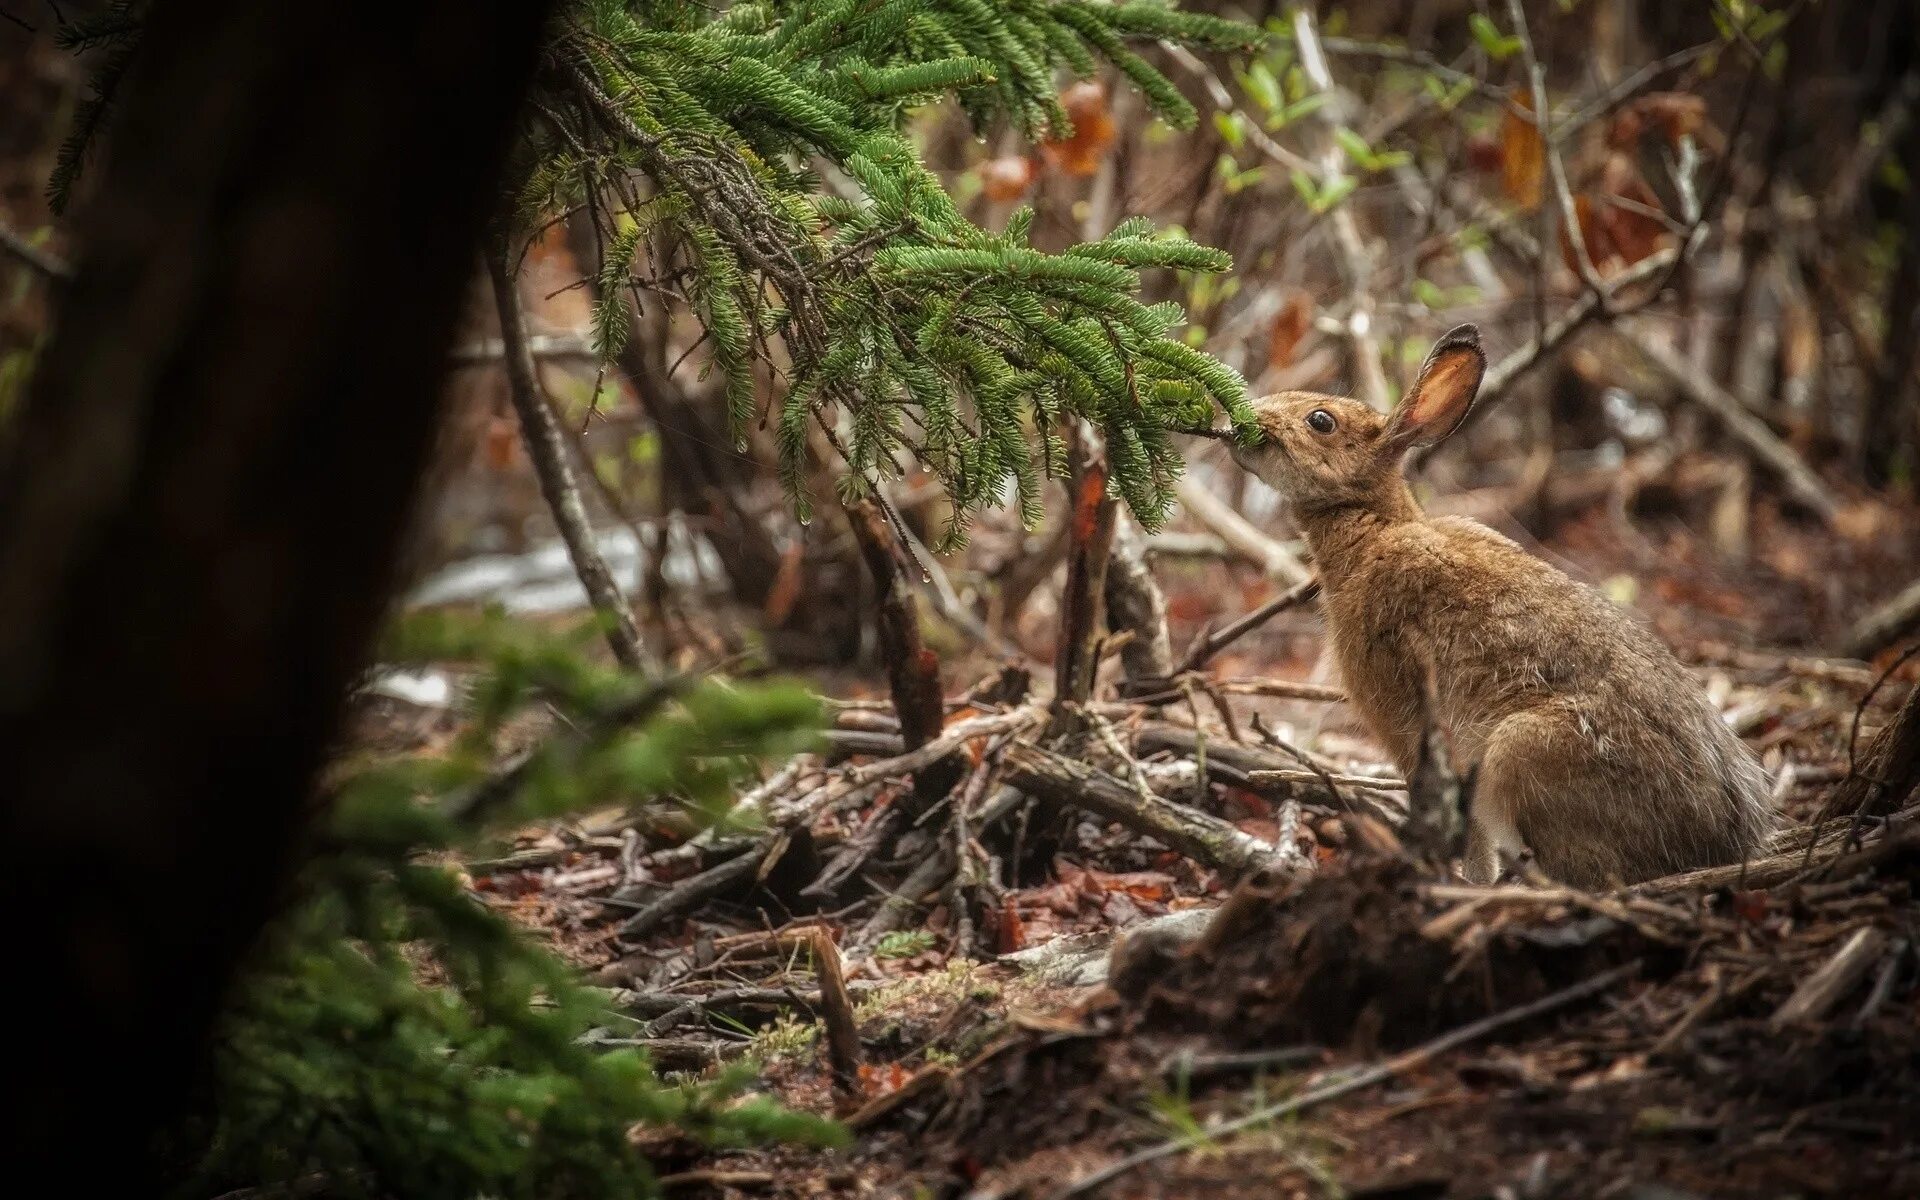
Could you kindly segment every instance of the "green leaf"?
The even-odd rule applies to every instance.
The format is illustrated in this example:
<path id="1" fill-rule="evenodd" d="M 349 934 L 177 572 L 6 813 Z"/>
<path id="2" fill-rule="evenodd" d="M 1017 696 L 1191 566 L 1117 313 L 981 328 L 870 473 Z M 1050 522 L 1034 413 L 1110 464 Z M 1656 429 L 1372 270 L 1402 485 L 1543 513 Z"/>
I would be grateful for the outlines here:
<path id="1" fill-rule="evenodd" d="M 1342 174 L 1336 176 L 1321 188 L 1317 196 L 1311 203 L 1312 212 L 1322 214 L 1334 208 L 1357 188 L 1358 180 L 1353 176 Z"/>
<path id="2" fill-rule="evenodd" d="M 1301 168 L 1294 168 L 1289 175 L 1290 182 L 1303 201 L 1311 208 L 1317 204 L 1319 191 L 1311 176 Z"/>
<path id="3" fill-rule="evenodd" d="M 1266 111 L 1271 113 L 1282 108 L 1285 104 L 1278 79 L 1264 62 L 1255 62 L 1243 76 L 1243 85 L 1250 96 Z"/>
<path id="4" fill-rule="evenodd" d="M 1375 154 L 1370 145 L 1360 134 L 1345 126 L 1338 126 L 1334 132 L 1335 141 L 1355 162 L 1364 166 L 1370 164 Z"/>
<path id="5" fill-rule="evenodd" d="M 1216 111 L 1213 115 L 1213 123 L 1217 131 L 1230 147 L 1237 150 L 1243 147 L 1245 140 L 1245 135 L 1239 112 L 1228 112 Z"/>
<path id="6" fill-rule="evenodd" d="M 875 957 L 886 959 L 908 958 L 932 949 L 938 941 L 931 932 L 924 930 L 897 930 L 884 935 L 874 950 Z"/>
<path id="7" fill-rule="evenodd" d="M 1504 61 L 1520 51 L 1523 45 L 1517 36 L 1502 35 L 1489 17 L 1482 13 L 1475 12 L 1469 18 L 1469 27 L 1476 40 L 1491 59 L 1497 62 Z"/>
<path id="8" fill-rule="evenodd" d="M 1269 123 L 1269 129 L 1277 129 L 1314 112 L 1328 103 L 1331 97 L 1328 93 L 1312 93 L 1293 101 L 1276 113 Z"/>

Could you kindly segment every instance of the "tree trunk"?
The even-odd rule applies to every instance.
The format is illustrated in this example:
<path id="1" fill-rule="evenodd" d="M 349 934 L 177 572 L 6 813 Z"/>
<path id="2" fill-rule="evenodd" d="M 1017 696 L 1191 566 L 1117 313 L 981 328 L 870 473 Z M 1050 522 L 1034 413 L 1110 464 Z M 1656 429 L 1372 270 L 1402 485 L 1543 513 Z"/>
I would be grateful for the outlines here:
<path id="1" fill-rule="evenodd" d="M 1099 666 L 1098 653 L 1104 619 L 1105 579 L 1115 524 L 1116 502 L 1107 494 L 1108 472 L 1102 439 L 1083 422 L 1072 436 L 1071 459 L 1068 571 L 1061 603 L 1061 624 L 1055 665 L 1054 730 L 1078 729 L 1079 721 L 1069 710 L 1089 699 Z"/>
<path id="2" fill-rule="evenodd" d="M 1125 677 L 1130 685 L 1165 679 L 1172 674 L 1174 665 L 1168 622 L 1167 604 L 1146 560 L 1144 538 L 1129 518 L 1122 514 L 1117 521 L 1104 586 L 1107 625 L 1115 635 L 1132 635 L 1119 651 Z"/>
<path id="3" fill-rule="evenodd" d="M 34 1178 L 77 1168 L 107 1194 L 152 1194 L 140 1150 L 182 1111 L 225 992 L 284 892 L 307 797 L 383 609 L 438 410 L 437 390 L 485 216 L 496 207 L 503 146 L 533 67 L 550 4 L 315 5 L 159 0 L 148 19 L 141 59 L 119 99 L 106 171 L 77 228 L 78 264 L 31 392 L 0 457 L 0 752 L 11 793 L 0 823 L 6 846 L 30 849 L 6 875 L 18 922 L 12 952 L 67 1035 L 22 1038 L 12 1057 L 14 1169 Z"/>

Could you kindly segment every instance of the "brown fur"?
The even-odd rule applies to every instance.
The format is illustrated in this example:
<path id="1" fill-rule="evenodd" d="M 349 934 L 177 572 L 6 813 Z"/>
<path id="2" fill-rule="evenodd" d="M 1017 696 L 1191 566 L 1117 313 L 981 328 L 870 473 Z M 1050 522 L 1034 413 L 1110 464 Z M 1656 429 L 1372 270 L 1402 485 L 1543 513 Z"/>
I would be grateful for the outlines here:
<path id="1" fill-rule="evenodd" d="M 1616 886 L 1687 869 L 1736 861 L 1756 851 L 1772 823 L 1767 775 L 1751 751 L 1728 729 L 1690 674 L 1641 625 L 1596 593 L 1471 519 L 1426 517 L 1400 473 L 1406 450 L 1444 438 L 1466 418 L 1484 367 L 1476 330 L 1466 325 L 1441 338 L 1412 390 L 1389 420 L 1354 400 L 1302 393 L 1281 394 L 1257 402 L 1263 445 L 1234 452 L 1243 465 L 1287 496 L 1319 567 L 1333 646 L 1353 705 L 1405 772 L 1414 768 L 1429 685 L 1436 715 L 1462 764 L 1479 763 L 1465 871 L 1482 882 L 1497 874 L 1500 854 L 1530 847 L 1543 871 L 1567 883 L 1587 887 Z M 1332 431 L 1319 432 L 1308 421 L 1317 409 L 1334 418 Z"/>

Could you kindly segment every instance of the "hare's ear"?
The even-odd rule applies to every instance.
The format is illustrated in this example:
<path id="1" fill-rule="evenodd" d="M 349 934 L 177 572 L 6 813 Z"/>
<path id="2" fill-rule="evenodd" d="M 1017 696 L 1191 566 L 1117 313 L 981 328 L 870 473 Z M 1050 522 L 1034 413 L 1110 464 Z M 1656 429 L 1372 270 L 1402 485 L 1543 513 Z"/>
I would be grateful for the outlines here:
<path id="1" fill-rule="evenodd" d="M 1451 329 L 1439 339 L 1427 357 L 1414 384 L 1393 413 L 1380 443 L 1384 453 L 1396 455 L 1413 446 L 1433 444 L 1452 434 L 1464 420 L 1475 399 L 1485 368 L 1485 357 L 1481 349 L 1477 327 L 1468 323 Z"/>

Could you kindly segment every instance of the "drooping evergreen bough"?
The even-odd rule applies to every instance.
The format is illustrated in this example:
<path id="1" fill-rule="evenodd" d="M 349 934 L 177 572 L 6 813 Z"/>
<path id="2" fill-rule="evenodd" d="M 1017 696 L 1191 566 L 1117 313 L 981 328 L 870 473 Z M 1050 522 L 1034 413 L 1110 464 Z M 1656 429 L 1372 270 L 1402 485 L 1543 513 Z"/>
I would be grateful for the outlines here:
<path id="1" fill-rule="evenodd" d="M 1251 48 L 1261 35 L 1249 26 L 1139 0 L 754 0 L 718 7 L 690 0 L 578 0 L 556 24 L 519 145 L 511 220 L 522 233 L 585 207 L 602 235 L 595 340 L 612 357 L 629 336 L 633 307 L 647 290 L 685 297 L 703 327 L 706 352 L 722 374 L 734 436 L 763 419 L 777 432 L 782 477 L 799 516 L 809 516 L 810 431 L 818 429 L 847 498 L 862 496 L 916 459 L 944 484 L 954 503 L 949 540 L 957 545 L 978 508 L 1012 501 L 1029 524 L 1040 517 L 1042 475 L 1063 470 L 1062 420 L 1083 417 L 1104 431 L 1115 489 L 1150 528 L 1166 517 L 1181 463 L 1166 430 L 1209 423 L 1217 408 L 1245 422 L 1244 382 L 1232 370 L 1169 335 L 1185 318 L 1178 304 L 1141 304 L 1138 273 L 1145 268 L 1224 271 L 1226 255 L 1128 219 L 1102 239 L 1048 255 L 1030 247 L 1028 210 L 995 234 L 965 220 L 902 131 L 913 107 L 952 95 L 982 132 L 1004 120 L 1032 140 L 1068 136 L 1072 127 L 1057 98 L 1062 77 L 1094 75 L 1105 63 L 1139 90 L 1158 117 L 1183 130 L 1196 120 L 1191 104 L 1139 51 L 1161 40 L 1222 49 Z M 97 96 L 84 107 L 55 179 L 57 196 L 70 186 L 137 38 L 137 2 L 67 31 L 70 45 L 103 48 Z M 763 353 L 775 366 L 772 394 L 757 395 L 752 359 Z"/>

